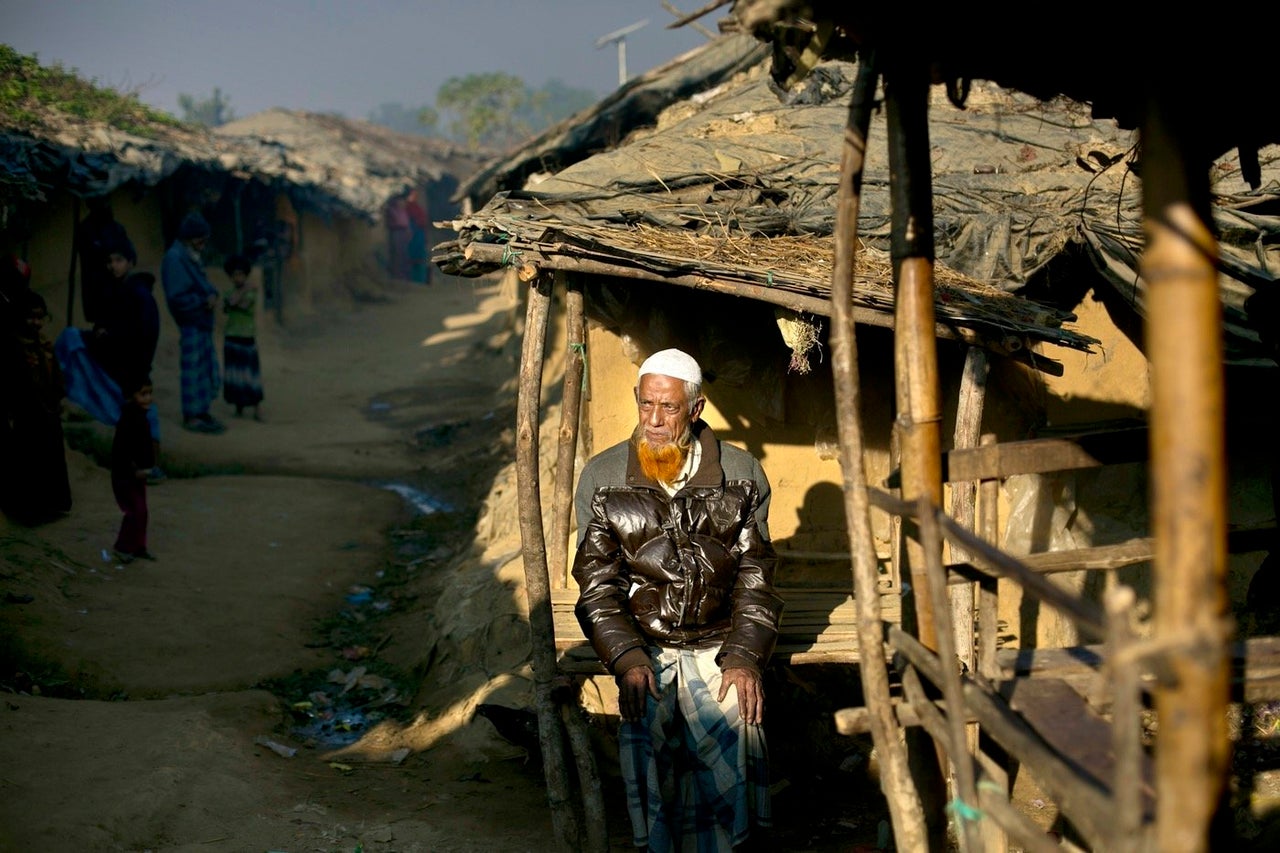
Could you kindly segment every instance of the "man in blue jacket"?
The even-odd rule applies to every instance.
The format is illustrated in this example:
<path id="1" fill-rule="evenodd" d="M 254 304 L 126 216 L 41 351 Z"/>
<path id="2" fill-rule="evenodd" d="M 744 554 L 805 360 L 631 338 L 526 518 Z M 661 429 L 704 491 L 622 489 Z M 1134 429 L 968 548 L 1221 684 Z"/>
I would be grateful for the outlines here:
<path id="1" fill-rule="evenodd" d="M 226 426 L 210 414 L 209 409 L 220 388 L 220 375 L 213 336 L 218 293 L 205 274 L 201 258 L 211 230 L 207 221 L 197 212 L 192 211 L 181 221 L 175 240 L 163 257 L 161 275 L 167 306 L 180 331 L 181 402 L 185 429 L 213 434 L 225 432 Z"/>

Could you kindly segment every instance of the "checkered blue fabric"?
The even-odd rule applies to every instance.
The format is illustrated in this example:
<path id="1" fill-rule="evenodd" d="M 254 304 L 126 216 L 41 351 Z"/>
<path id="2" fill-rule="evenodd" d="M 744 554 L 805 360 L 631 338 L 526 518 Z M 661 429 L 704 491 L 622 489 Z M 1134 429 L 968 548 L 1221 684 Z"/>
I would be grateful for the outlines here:
<path id="1" fill-rule="evenodd" d="M 216 357 L 212 330 L 183 325 L 180 329 L 180 356 L 181 402 L 184 419 L 206 414 L 217 395 L 221 384 L 219 365 Z"/>
<path id="2" fill-rule="evenodd" d="M 80 329 L 70 325 L 62 331 L 55 342 L 55 353 L 63 372 L 67 398 L 101 423 L 114 426 L 119 419 L 123 397 L 122 391 L 116 382 L 89 353 Z M 154 404 L 147 410 L 147 419 L 152 439 L 158 442 L 160 438 L 160 422 L 157 408 Z"/>
<path id="3" fill-rule="evenodd" d="M 663 853 L 711 853 L 728 850 L 746 840 L 752 827 L 771 825 L 767 747 L 762 726 L 744 724 L 739 714 L 736 690 L 731 690 L 722 704 L 715 701 L 721 685 L 721 672 L 715 662 L 716 648 L 698 650 L 649 648 L 662 699 L 649 699 L 644 720 L 637 723 L 622 722 L 619 735 L 621 767 L 626 789 L 635 847 Z"/>

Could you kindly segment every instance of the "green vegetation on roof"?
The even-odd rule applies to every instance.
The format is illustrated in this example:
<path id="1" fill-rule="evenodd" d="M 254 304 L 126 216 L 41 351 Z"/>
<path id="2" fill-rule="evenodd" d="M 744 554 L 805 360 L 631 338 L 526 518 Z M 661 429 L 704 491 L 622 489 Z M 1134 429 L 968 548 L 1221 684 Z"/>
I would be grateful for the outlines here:
<path id="1" fill-rule="evenodd" d="M 83 120 L 97 121 L 138 136 L 154 137 L 159 126 L 179 127 L 183 124 L 174 116 L 141 103 L 135 93 L 124 94 L 79 77 L 75 69 L 67 70 L 58 63 L 43 67 L 35 57 L 20 54 L 7 44 L 0 44 L 0 116 L 4 125 L 17 129 L 33 129 L 47 125 L 48 112 L 55 111 Z"/>

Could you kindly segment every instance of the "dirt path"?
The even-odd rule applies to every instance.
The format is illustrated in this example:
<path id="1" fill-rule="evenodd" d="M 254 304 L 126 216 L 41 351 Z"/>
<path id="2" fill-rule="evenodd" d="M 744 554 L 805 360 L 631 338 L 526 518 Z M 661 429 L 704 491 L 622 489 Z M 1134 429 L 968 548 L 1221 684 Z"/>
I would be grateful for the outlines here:
<path id="1" fill-rule="evenodd" d="M 406 567 L 425 573 L 467 548 L 479 498 L 498 469 L 512 366 L 506 350 L 510 304 L 492 283 L 452 280 L 427 288 L 400 288 L 336 321 L 313 320 L 262 340 L 269 423 L 233 420 L 222 437 L 184 433 L 174 419 L 177 379 L 174 348 L 162 345 L 155 377 L 164 423 L 163 459 L 173 478 L 149 490 L 151 546 L 159 561 L 122 565 L 104 558 L 119 522 L 106 471 L 90 458 L 105 448 L 110 433 L 95 423 L 68 425 L 75 509 L 68 518 L 32 530 L 3 523 L 0 551 L 0 685 L 0 851 L 221 850 L 543 850 L 551 826 L 537 774 L 486 724 L 454 714 L 426 750 L 391 747 L 386 736 L 364 740 L 385 746 L 333 760 L 327 749 L 387 720 L 404 732 L 436 716 L 382 655 L 412 669 L 431 657 L 425 629 L 432 605 Z M 317 700 L 334 701 L 339 717 L 325 721 Z M 491 819 L 495 794 L 504 804 L 501 826 Z M 286 759 L 262 740 L 299 750 Z"/>
<path id="2" fill-rule="evenodd" d="M 267 424 L 225 417 L 231 428 L 220 437 L 187 433 L 176 422 L 177 356 L 172 335 L 162 338 L 155 376 L 164 432 L 162 459 L 172 479 L 149 490 L 151 547 L 159 561 L 121 565 L 105 557 L 119 522 L 106 471 L 96 461 L 109 445 L 110 430 L 88 421 L 67 424 L 75 507 L 69 517 L 35 529 L 0 525 L 0 853 L 15 851 L 363 851 L 543 851 L 555 847 L 541 766 L 474 710 L 481 702 L 531 708 L 532 680 L 512 462 L 516 364 L 513 296 L 491 281 L 447 280 L 430 287 L 397 286 L 378 299 L 266 334 L 262 341 Z M 857 687 L 789 673 L 770 684 L 769 732 L 777 823 L 772 849 L 823 851 L 874 849 L 884 812 L 867 741 L 831 735 L 830 706 L 856 694 Z M 608 748 L 601 751 L 612 850 L 632 849 Z"/>

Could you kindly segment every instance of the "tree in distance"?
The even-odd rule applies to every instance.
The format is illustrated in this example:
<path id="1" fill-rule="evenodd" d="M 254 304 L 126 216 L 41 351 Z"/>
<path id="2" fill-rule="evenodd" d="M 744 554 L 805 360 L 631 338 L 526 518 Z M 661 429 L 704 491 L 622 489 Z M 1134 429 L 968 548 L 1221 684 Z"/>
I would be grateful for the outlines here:
<path id="1" fill-rule="evenodd" d="M 229 97 L 223 94 L 219 88 L 215 87 L 211 96 L 205 99 L 198 99 L 189 93 L 179 93 L 178 99 L 183 121 L 208 127 L 218 127 L 235 119 L 235 112 L 231 109 Z"/>

